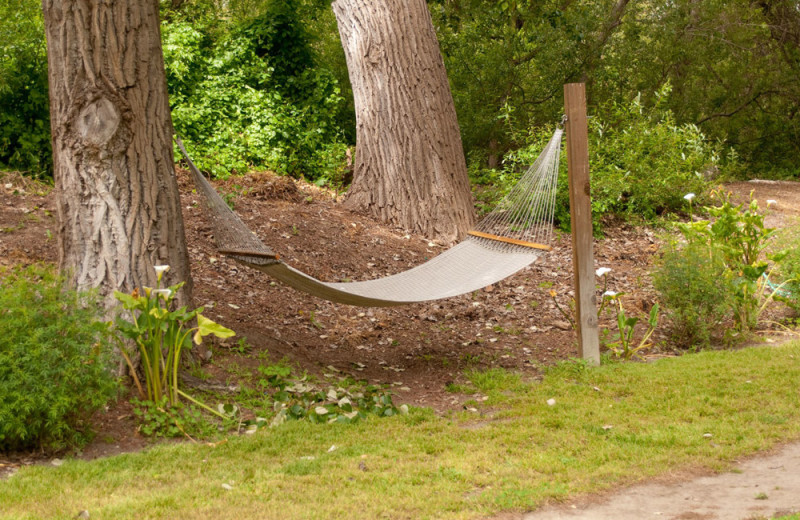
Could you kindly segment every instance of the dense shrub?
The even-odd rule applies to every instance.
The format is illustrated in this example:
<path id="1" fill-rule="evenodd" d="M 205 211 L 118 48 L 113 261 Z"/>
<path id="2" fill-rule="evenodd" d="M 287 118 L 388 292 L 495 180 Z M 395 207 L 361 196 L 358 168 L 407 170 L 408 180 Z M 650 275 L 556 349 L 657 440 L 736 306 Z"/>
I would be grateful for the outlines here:
<path id="1" fill-rule="evenodd" d="M 334 76 L 323 68 L 314 67 L 313 54 L 308 37 L 301 29 L 294 2 L 275 2 L 265 13 L 219 34 L 212 31 L 210 22 L 172 20 L 162 25 L 162 38 L 174 125 L 177 133 L 182 136 L 199 167 L 222 177 L 257 167 L 316 180 L 336 179 L 344 163 L 345 145 L 336 121 L 342 99 Z"/>
<path id="2" fill-rule="evenodd" d="M 55 450 L 79 444 L 88 438 L 88 417 L 114 394 L 116 385 L 109 369 L 109 350 L 107 325 L 99 321 L 98 307 L 92 297 L 64 289 L 63 280 L 48 267 L 34 266 L 0 273 L 0 388 L 0 450 L 14 450 L 32 448 Z"/>
<path id="3" fill-rule="evenodd" d="M 671 112 L 661 107 L 671 91 L 668 84 L 655 94 L 658 101 L 654 108 L 644 107 L 639 97 L 629 104 L 613 104 L 602 107 L 589 120 L 589 153 L 593 217 L 598 231 L 600 220 L 607 215 L 614 215 L 625 219 L 648 220 L 667 212 L 677 212 L 683 209 L 683 195 L 688 192 L 703 193 L 709 186 L 707 175 L 718 175 L 737 166 L 735 156 L 731 154 L 723 160 L 723 151 L 720 146 L 709 142 L 696 126 L 689 124 L 677 125 Z M 501 183 L 498 190 L 502 194 L 534 160 L 552 134 L 553 126 L 535 129 L 527 136 L 517 136 L 517 141 L 525 145 L 506 156 L 502 172 L 489 173 L 473 167 L 472 176 L 474 182 L 488 181 Z M 569 203 L 566 156 L 565 149 L 562 153 L 555 221 L 565 229 L 569 227 Z"/>
<path id="4" fill-rule="evenodd" d="M 0 167 L 27 171 L 37 176 L 52 175 L 46 47 L 40 2 L 25 1 L 0 4 Z"/>
<path id="5" fill-rule="evenodd" d="M 683 244 L 673 241 L 665 246 L 662 256 L 655 266 L 653 273 L 653 284 L 671 320 L 670 328 L 672 339 L 676 346 L 684 348 L 702 348 L 708 346 L 723 320 L 728 316 L 733 298 L 731 288 L 725 281 L 725 267 L 721 252 L 704 244 Z"/>

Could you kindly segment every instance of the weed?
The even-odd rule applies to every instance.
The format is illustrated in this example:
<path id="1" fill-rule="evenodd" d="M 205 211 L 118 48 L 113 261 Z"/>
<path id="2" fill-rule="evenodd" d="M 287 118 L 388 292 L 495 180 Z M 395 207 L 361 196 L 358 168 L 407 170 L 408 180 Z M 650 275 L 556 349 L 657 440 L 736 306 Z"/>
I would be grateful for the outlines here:
<path id="1" fill-rule="evenodd" d="M 134 413 L 140 422 L 139 430 L 143 435 L 151 437 L 178 437 L 185 436 L 191 439 L 195 437 L 206 438 L 210 437 L 216 432 L 216 428 L 208 422 L 198 408 L 181 404 L 170 406 L 165 396 L 158 402 L 133 399 Z"/>

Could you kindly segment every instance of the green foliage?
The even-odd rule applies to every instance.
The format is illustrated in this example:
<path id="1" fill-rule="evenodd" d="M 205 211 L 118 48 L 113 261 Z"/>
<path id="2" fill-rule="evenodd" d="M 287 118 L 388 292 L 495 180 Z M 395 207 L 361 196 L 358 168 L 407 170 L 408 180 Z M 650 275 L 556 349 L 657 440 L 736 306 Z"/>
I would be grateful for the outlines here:
<path id="1" fill-rule="evenodd" d="M 595 229 L 600 232 L 602 218 L 611 214 L 629 220 L 651 220 L 664 213 L 681 211 L 684 203 L 683 195 L 688 192 L 704 193 L 709 185 L 705 174 L 717 175 L 739 167 L 734 155 L 724 159 L 721 146 L 711 143 L 695 125 L 676 125 L 673 114 L 664 107 L 672 88 L 667 83 L 656 94 L 657 104 L 650 108 L 644 106 L 639 96 L 631 103 L 612 103 L 600 108 L 597 115 L 589 119 L 589 138 L 592 199 L 592 211 Z M 471 169 L 473 183 L 490 182 L 492 188 L 477 188 L 479 202 L 488 206 L 505 194 L 528 166 L 532 164 L 552 134 L 552 127 L 536 128 L 526 135 L 519 134 L 514 139 L 526 145 L 507 154 L 501 171 L 482 170 L 473 163 Z M 556 203 L 555 222 L 566 230 L 569 226 L 569 201 L 566 158 L 563 150 Z M 514 126 L 512 112 L 506 112 L 509 126 Z"/>
<path id="2" fill-rule="evenodd" d="M 775 230 L 764 226 L 764 215 L 760 213 L 757 201 L 752 198 L 749 205 L 734 205 L 730 199 L 730 195 L 714 191 L 711 195 L 722 199 L 719 206 L 706 208 L 714 219 L 712 224 L 700 230 L 700 225 L 687 225 L 683 234 L 699 233 L 701 238 L 707 238 L 709 244 L 716 244 L 722 252 L 727 270 L 726 277 L 733 288 L 734 300 L 734 317 L 740 330 L 744 331 L 756 327 L 760 312 L 769 301 L 764 295 L 766 285 L 764 277 L 767 273 L 768 265 L 764 253 L 768 240 L 775 234 Z M 776 255 L 769 255 L 770 259 L 780 261 L 786 255 L 782 252 Z"/>
<path id="3" fill-rule="evenodd" d="M 16 2 L 0 2 L 0 167 L 27 171 L 36 176 L 52 175 L 46 47 L 41 9 L 41 3 L 33 0 L 24 0 Z"/>
<path id="4" fill-rule="evenodd" d="M 710 143 L 696 126 L 691 124 L 677 125 L 670 111 L 663 108 L 671 90 L 670 84 L 666 84 L 656 94 L 657 104 L 649 109 L 642 105 L 639 95 L 633 102 L 624 104 L 613 103 L 601 109 L 601 117 L 590 118 L 590 169 L 592 173 L 592 210 L 595 215 L 615 214 L 627 218 L 642 218 L 649 220 L 666 212 L 677 212 L 683 208 L 683 195 L 690 192 L 703 193 L 708 185 L 705 175 L 722 167 L 721 148 Z"/>
<path id="5" fill-rule="evenodd" d="M 156 289 L 145 288 L 142 295 L 136 289 L 131 295 L 115 291 L 115 296 L 131 317 L 131 321 L 119 315 L 113 324 L 122 354 L 128 364 L 141 398 L 156 403 L 166 402 L 169 406 L 178 405 L 181 395 L 189 397 L 179 390 L 179 374 L 182 351 L 192 348 L 192 341 L 198 345 L 202 343 L 202 338 L 209 335 L 225 338 L 233 336 L 234 332 L 201 315 L 202 307 L 190 311 L 186 306 L 170 310 L 178 292 L 185 282 L 180 283 L 164 289 L 160 288 L 161 279 L 168 266 L 156 266 L 159 284 Z M 129 340 L 136 346 L 136 351 L 140 356 L 140 365 L 144 375 L 146 390 L 142 386 L 133 362 L 134 352 L 128 352 L 128 345 L 122 338 Z M 195 319 L 198 324 L 193 327 L 189 326 Z"/>
<path id="6" fill-rule="evenodd" d="M 676 87 L 665 107 L 673 112 L 677 125 L 697 124 L 706 136 L 736 147 L 752 170 L 739 170 L 750 175 L 797 176 L 800 152 L 800 119 L 796 118 L 800 104 L 800 84 L 796 80 L 800 66 L 800 55 L 796 43 L 800 37 L 800 16 L 793 1 L 757 2 L 730 0 L 656 2 L 649 0 L 627 3 L 619 20 L 613 20 L 616 2 L 598 1 L 559 2 L 555 0 L 486 2 L 478 0 L 430 0 L 430 6 L 449 75 L 466 151 L 484 166 L 488 156 L 500 157 L 520 146 L 515 134 L 557 120 L 562 112 L 561 85 L 574 81 L 586 81 L 591 111 L 614 102 L 625 105 L 643 91 L 646 105 L 656 101 L 655 93 L 667 80 Z M 516 108 L 513 127 L 503 124 L 503 113 L 507 104 Z"/>
<path id="7" fill-rule="evenodd" d="M 800 235 L 796 235 L 790 238 L 786 244 L 786 255 L 781 262 L 778 270 L 783 287 L 778 286 L 772 287 L 776 294 L 775 298 L 790 307 L 796 314 L 800 314 Z"/>
<path id="8" fill-rule="evenodd" d="M 714 334 L 727 315 L 732 303 L 732 295 L 727 285 L 721 282 L 726 269 L 721 252 L 708 244 L 695 241 L 683 244 L 673 240 L 666 244 L 652 274 L 654 287 L 659 293 L 659 297 L 671 319 L 670 329 L 673 341 L 677 347 L 699 349 L 709 346 Z"/>
<path id="9" fill-rule="evenodd" d="M 146 400 L 133 399 L 134 413 L 140 422 L 139 431 L 144 435 L 150 437 L 184 437 L 182 436 L 205 438 L 211 437 L 218 430 L 205 417 L 198 408 L 181 404 L 170 406 L 165 396 L 158 402 Z"/>
<path id="10" fill-rule="evenodd" d="M 647 327 L 645 333 L 637 342 L 634 336 L 636 324 L 640 321 L 639 317 L 627 315 L 622 302 L 623 293 L 617 293 L 613 295 L 605 295 L 604 299 L 612 300 L 617 320 L 617 332 L 614 340 L 605 343 L 606 348 L 617 357 L 625 360 L 629 360 L 635 357 L 642 359 L 640 352 L 650 348 L 653 344 L 649 341 L 658 324 L 659 312 L 659 304 L 654 304 L 647 318 Z"/>
<path id="11" fill-rule="evenodd" d="M 304 175 L 311 180 L 339 180 L 346 147 L 335 119 L 342 101 L 336 81 L 326 69 L 315 66 L 309 39 L 298 16 L 296 2 L 268 2 L 266 13 L 238 25 L 233 23 L 219 35 L 215 19 L 203 23 L 175 20 L 162 24 L 164 54 L 176 132 L 182 136 L 199 167 L 222 177 L 256 168 L 265 168 L 295 176 Z"/>
<path id="12" fill-rule="evenodd" d="M 0 389 L 0 451 L 34 448 L 53 450 L 79 445 L 87 440 L 90 415 L 114 396 L 117 386 L 110 370 L 110 347 L 107 327 L 100 320 L 100 308 L 93 295 L 66 290 L 63 281 L 50 267 L 35 265 L 27 268 L 16 268 L 0 274 Z"/>
<path id="13" fill-rule="evenodd" d="M 393 402 L 391 393 L 386 389 L 379 386 L 363 384 L 346 377 L 340 377 L 336 383 L 315 383 L 308 375 L 298 378 L 293 376 L 293 370 L 285 361 L 276 364 L 262 365 L 258 367 L 259 378 L 254 392 L 249 390 L 244 393 L 249 396 L 242 404 L 271 419 L 260 418 L 245 423 L 251 431 L 267 425 L 274 427 L 292 420 L 303 420 L 315 423 L 356 423 L 370 416 L 385 417 L 408 413 L 408 407 L 404 405 L 398 407 Z M 331 374 L 325 377 L 335 377 Z"/>
<path id="14" fill-rule="evenodd" d="M 714 190 L 710 195 L 719 201 L 718 205 L 704 208 L 714 220 L 700 220 L 676 224 L 684 242 L 670 244 L 654 273 L 654 285 L 672 315 L 675 332 L 685 346 L 703 346 L 707 344 L 714 327 L 725 318 L 733 318 L 737 332 L 745 333 L 758 326 L 760 315 L 775 296 L 775 292 L 769 292 L 768 259 L 780 264 L 785 259 L 786 251 L 766 256 L 765 249 L 775 230 L 764 226 L 764 216 L 759 211 L 757 201 L 751 200 L 749 204 L 732 204 L 729 194 Z"/>

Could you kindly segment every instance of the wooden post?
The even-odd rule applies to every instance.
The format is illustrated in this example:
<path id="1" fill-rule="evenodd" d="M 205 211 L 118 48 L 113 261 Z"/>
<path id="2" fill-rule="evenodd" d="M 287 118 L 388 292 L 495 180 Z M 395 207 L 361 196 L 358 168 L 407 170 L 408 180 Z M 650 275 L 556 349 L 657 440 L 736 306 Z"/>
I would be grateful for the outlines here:
<path id="1" fill-rule="evenodd" d="M 595 275 L 593 257 L 593 241 L 588 154 L 588 126 L 587 121 L 585 83 L 573 83 L 564 85 L 564 96 L 566 120 L 566 133 L 572 238 L 575 294 L 579 356 L 591 363 L 600 364 Z"/>

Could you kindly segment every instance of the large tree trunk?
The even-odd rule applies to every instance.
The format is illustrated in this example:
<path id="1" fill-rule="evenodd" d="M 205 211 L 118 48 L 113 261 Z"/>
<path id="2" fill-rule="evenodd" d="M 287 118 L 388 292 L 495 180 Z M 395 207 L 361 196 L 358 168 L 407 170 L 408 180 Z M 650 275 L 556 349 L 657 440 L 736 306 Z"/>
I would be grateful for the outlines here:
<path id="1" fill-rule="evenodd" d="M 172 151 L 172 128 L 161 47 L 157 0 L 43 0 L 45 27 L 47 33 L 52 136 L 59 230 L 60 267 L 79 288 L 99 288 L 109 309 L 114 305 L 113 290 L 130 291 L 135 288 L 156 285 L 153 265 L 168 264 L 172 267 L 164 282 L 187 281 L 180 300 L 191 299 L 191 281 Z"/>
<path id="2" fill-rule="evenodd" d="M 450 243 L 463 236 L 474 223 L 474 211 L 454 104 L 431 18 L 424 0 L 337 0 L 333 5 L 346 58 L 356 106 L 357 140 L 355 172 L 346 202 L 354 209 L 365 210 L 383 221 Z"/>

